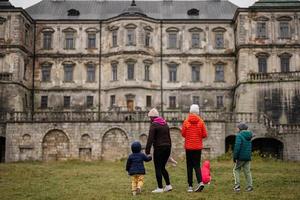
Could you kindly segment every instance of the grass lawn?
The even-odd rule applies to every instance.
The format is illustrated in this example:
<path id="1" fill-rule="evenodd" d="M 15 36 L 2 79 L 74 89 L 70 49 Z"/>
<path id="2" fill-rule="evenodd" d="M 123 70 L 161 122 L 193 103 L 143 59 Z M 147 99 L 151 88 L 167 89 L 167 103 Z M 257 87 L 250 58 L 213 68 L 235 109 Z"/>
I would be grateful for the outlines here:
<path id="1" fill-rule="evenodd" d="M 168 170 L 170 174 L 171 180 L 174 190 L 171 192 L 160 194 L 152 194 L 151 192 L 156 186 L 153 164 L 152 162 L 146 164 L 147 175 L 145 177 L 145 184 L 141 195 L 132 198 L 130 187 L 130 178 L 124 170 L 125 161 L 121 161 L 112 163 L 108 162 L 84 162 L 76 161 L 45 163 L 36 162 L 5 164 L 0 164 L 0 200 L 7 200 L 32 199 L 40 200 L 61 199 L 81 200 L 98 199 L 159 199 L 163 200 L 174 199 L 196 199 L 200 200 L 209 199 L 222 199 L 226 200 L 237 199 L 300 199 L 300 163 L 269 160 L 263 160 L 256 157 L 252 163 L 252 171 L 254 186 L 254 191 L 250 193 L 243 191 L 245 180 L 242 173 L 242 190 L 239 194 L 232 191 L 233 183 L 232 169 L 233 165 L 232 161 L 228 160 L 215 160 L 211 161 L 213 182 L 200 193 L 187 193 L 186 173 L 184 161 L 180 161 L 177 167 L 168 166 Z"/>

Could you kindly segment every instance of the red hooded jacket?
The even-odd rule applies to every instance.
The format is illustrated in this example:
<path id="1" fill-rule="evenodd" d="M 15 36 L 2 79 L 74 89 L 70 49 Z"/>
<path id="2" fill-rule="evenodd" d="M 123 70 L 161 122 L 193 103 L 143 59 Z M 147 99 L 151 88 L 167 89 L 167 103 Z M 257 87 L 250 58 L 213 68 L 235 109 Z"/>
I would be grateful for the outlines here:
<path id="1" fill-rule="evenodd" d="M 182 135 L 185 139 L 185 149 L 190 150 L 200 150 L 203 148 L 203 144 L 202 139 L 207 137 L 207 131 L 205 125 L 203 121 L 198 115 L 194 114 L 189 114 L 188 118 L 184 121 L 182 128 Z"/>

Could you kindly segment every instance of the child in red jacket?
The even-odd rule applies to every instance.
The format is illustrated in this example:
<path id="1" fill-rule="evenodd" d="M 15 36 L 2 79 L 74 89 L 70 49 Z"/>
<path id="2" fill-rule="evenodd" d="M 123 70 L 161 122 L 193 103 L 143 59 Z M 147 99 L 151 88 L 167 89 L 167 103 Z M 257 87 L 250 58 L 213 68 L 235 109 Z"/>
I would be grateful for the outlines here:
<path id="1" fill-rule="evenodd" d="M 210 168 L 210 161 L 206 160 L 206 162 L 205 160 L 201 168 L 202 178 L 202 182 L 205 184 L 210 184 L 211 179 Z"/>

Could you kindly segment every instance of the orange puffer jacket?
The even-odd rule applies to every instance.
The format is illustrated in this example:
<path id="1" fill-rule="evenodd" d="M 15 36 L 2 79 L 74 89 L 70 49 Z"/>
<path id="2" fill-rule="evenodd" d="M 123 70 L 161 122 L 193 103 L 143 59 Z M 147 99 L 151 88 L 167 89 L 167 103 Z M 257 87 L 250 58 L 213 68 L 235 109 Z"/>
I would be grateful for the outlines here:
<path id="1" fill-rule="evenodd" d="M 188 118 L 184 121 L 182 128 L 182 135 L 185 139 L 185 149 L 192 150 L 199 150 L 203 148 L 203 144 L 202 139 L 207 137 L 207 131 L 205 125 L 203 121 L 198 115 L 194 114 L 189 114 Z"/>

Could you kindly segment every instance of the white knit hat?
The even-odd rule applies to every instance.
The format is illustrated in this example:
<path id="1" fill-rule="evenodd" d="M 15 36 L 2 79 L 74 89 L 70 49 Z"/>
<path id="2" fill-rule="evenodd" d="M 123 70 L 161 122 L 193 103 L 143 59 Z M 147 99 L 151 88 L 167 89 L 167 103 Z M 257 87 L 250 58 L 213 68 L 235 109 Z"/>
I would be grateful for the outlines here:
<path id="1" fill-rule="evenodd" d="M 199 115 L 199 106 L 196 104 L 192 104 L 190 107 L 190 113 L 194 113 Z"/>
<path id="2" fill-rule="evenodd" d="M 158 117 L 159 115 L 158 111 L 156 111 L 158 110 L 154 108 L 150 110 L 148 114 L 148 117 Z"/>

